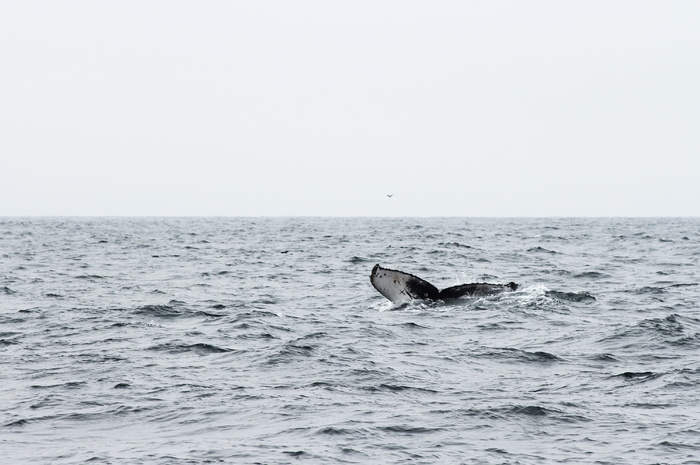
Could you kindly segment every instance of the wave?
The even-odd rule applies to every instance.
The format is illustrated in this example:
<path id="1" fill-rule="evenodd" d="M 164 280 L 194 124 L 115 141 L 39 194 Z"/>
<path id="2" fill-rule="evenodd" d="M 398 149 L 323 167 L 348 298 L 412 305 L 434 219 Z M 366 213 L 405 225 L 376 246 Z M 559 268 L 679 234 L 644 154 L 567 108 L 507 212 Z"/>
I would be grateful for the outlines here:
<path id="1" fill-rule="evenodd" d="M 437 244 L 440 246 L 444 247 L 461 248 L 468 249 L 472 249 L 475 247 L 457 242 L 442 242 Z"/>
<path id="2" fill-rule="evenodd" d="M 383 383 L 377 386 L 364 387 L 363 390 L 374 391 L 401 392 L 408 391 L 421 392 L 433 394 L 437 394 L 439 392 L 432 389 L 419 387 L 400 385 Z"/>
<path id="3" fill-rule="evenodd" d="M 545 295 L 551 298 L 563 301 L 576 302 L 592 302 L 597 301 L 595 297 L 589 293 L 584 291 L 578 293 L 572 292 L 550 291 L 546 291 Z"/>
<path id="4" fill-rule="evenodd" d="M 227 314 L 189 308 L 184 302 L 172 300 L 168 304 L 154 305 L 144 305 L 133 310 L 133 314 L 154 318 L 169 319 L 185 317 L 186 318 L 195 317 L 218 318 L 227 316 Z M 213 306 L 212 308 L 220 309 L 226 306 Z"/>
<path id="5" fill-rule="evenodd" d="M 564 361 L 565 360 L 551 353 L 543 351 L 536 351 L 532 352 L 524 350 L 512 348 L 499 348 L 499 349 L 488 351 L 482 354 L 476 354 L 477 357 L 489 358 L 509 362 L 529 363 L 542 364 L 547 364 Z"/>
<path id="6" fill-rule="evenodd" d="M 556 254 L 560 254 L 560 252 L 557 252 L 552 250 L 546 249 L 540 246 L 536 246 L 527 250 L 528 252 L 539 253 Z"/>
<path id="7" fill-rule="evenodd" d="M 464 410 L 460 410 L 456 412 L 458 416 L 477 417 L 492 421 L 496 420 L 508 422 L 520 417 L 529 417 L 546 419 L 555 422 L 571 423 L 588 422 L 593 421 L 586 416 L 569 412 L 560 407 L 547 407 L 540 405 L 524 404 L 526 405 L 511 405 L 482 408 L 473 408 Z"/>
<path id="8" fill-rule="evenodd" d="M 695 350 L 700 348 L 700 320 L 675 314 L 664 317 L 643 319 L 634 325 L 628 325 L 601 339 L 600 342 L 607 342 L 617 344 L 623 349 L 636 348 L 643 348 L 650 351 L 656 351 L 664 347 L 674 349 L 667 357 L 678 357 L 677 349 L 684 349 Z M 656 357 L 664 357 L 660 352 Z"/>
<path id="9" fill-rule="evenodd" d="M 149 347 L 148 350 L 161 351 L 175 354 L 187 352 L 193 352 L 200 355 L 217 354 L 230 352 L 234 349 L 229 349 L 206 343 L 185 344 L 173 343 L 165 343 Z"/>
<path id="10" fill-rule="evenodd" d="M 176 308 L 172 306 L 166 305 L 146 305 L 136 309 L 133 313 L 137 315 L 143 315 L 152 317 L 165 318 L 172 318 L 182 316 L 185 312 L 181 309 Z"/>
<path id="11" fill-rule="evenodd" d="M 611 276 L 607 274 L 600 272 L 592 271 L 588 271 L 590 272 L 585 272 L 573 275 L 574 278 L 585 279 L 595 279 L 610 278 Z"/>
<path id="12" fill-rule="evenodd" d="M 657 378 L 661 376 L 661 374 L 656 373 L 649 371 L 643 372 L 624 372 L 613 376 L 627 380 L 642 381 L 646 381 Z"/>
<path id="13" fill-rule="evenodd" d="M 420 434 L 428 434 L 444 430 L 441 428 L 432 428 L 416 426 L 400 425 L 390 425 L 392 426 L 379 427 L 378 429 L 385 432 L 401 434 L 409 435 Z"/>

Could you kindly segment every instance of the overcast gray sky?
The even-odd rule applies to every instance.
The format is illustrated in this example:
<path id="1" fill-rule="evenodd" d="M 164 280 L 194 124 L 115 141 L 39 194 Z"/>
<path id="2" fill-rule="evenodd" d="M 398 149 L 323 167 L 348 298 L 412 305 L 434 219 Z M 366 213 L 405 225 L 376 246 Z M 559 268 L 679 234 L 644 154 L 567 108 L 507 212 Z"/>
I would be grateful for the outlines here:
<path id="1" fill-rule="evenodd" d="M 380 1 L 30 1 L 0 2 L 0 215 L 156 215 L 511 216 L 700 216 L 700 1 Z"/>

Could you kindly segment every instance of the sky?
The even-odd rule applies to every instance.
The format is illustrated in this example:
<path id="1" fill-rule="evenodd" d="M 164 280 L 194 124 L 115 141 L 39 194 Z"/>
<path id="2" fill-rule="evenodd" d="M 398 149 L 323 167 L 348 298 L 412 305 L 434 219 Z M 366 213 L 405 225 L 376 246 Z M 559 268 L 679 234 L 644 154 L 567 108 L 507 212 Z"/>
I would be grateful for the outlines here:
<path id="1" fill-rule="evenodd" d="M 179 0 L 59 1 L 24 0 L 0 2 L 0 216 L 538 216 L 700 216 L 700 1 L 685 1 L 537 1 L 405 0 L 185 1 Z"/>

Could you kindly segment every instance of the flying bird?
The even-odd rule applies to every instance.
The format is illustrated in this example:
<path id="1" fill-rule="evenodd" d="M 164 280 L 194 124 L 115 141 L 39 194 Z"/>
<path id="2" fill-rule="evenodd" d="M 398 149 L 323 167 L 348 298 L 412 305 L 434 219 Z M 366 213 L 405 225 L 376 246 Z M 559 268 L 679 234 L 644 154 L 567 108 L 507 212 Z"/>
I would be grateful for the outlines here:
<path id="1" fill-rule="evenodd" d="M 388 196 L 389 198 L 393 197 L 394 194 L 387 194 L 387 198 Z"/>

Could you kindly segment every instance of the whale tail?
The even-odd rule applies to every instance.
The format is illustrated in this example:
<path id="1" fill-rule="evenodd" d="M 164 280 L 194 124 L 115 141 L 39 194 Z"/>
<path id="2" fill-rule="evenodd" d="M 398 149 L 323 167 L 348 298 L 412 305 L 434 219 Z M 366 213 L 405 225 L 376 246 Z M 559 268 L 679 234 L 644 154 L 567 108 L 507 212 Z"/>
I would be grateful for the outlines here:
<path id="1" fill-rule="evenodd" d="M 369 279 L 375 289 L 394 304 L 403 304 L 418 299 L 441 300 L 457 298 L 465 296 L 480 296 L 489 295 L 506 291 L 515 291 L 519 286 L 512 282 L 505 284 L 475 283 L 469 284 L 463 284 L 446 288 L 441 291 L 428 282 L 414 275 L 400 271 L 383 268 L 377 263 L 373 268 Z"/>

